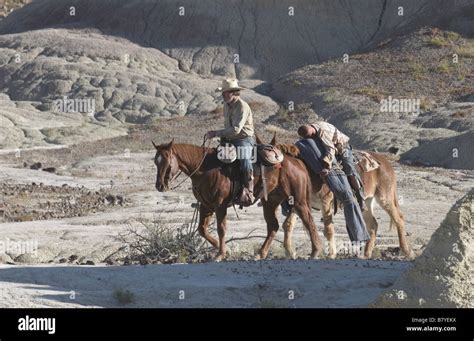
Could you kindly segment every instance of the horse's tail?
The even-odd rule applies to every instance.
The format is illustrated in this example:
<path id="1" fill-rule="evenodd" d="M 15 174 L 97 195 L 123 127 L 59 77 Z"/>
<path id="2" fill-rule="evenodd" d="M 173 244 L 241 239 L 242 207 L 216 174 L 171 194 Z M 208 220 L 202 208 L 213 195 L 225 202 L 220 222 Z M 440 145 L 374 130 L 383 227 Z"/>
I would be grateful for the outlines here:
<path id="1" fill-rule="evenodd" d="M 336 196 L 334 194 L 333 199 L 334 211 L 333 215 L 336 215 L 338 209 L 338 205 Z"/>

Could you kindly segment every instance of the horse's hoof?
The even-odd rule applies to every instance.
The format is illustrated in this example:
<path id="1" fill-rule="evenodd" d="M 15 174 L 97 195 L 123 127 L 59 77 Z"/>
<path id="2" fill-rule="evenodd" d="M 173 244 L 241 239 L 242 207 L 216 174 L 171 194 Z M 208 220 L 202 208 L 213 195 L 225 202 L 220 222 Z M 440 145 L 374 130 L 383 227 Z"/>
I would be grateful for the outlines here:
<path id="1" fill-rule="evenodd" d="M 218 256 L 214 257 L 213 261 L 215 262 L 219 262 L 223 261 L 225 257 L 222 255 L 216 255 Z"/>
<path id="2" fill-rule="evenodd" d="M 412 250 L 408 251 L 410 252 L 404 252 L 405 256 L 408 260 L 412 260 L 416 258 L 416 255 L 414 251 Z"/>
<path id="3" fill-rule="evenodd" d="M 328 260 L 329 259 L 333 259 L 332 260 L 336 259 L 337 255 L 336 253 L 331 253 L 327 255 Z"/>
<path id="4" fill-rule="evenodd" d="M 320 252 L 312 252 L 310 256 L 311 259 L 319 259 L 320 257 Z"/>
<path id="5" fill-rule="evenodd" d="M 286 251 L 286 258 L 288 259 L 295 260 L 296 258 L 296 252 L 294 251 Z"/>

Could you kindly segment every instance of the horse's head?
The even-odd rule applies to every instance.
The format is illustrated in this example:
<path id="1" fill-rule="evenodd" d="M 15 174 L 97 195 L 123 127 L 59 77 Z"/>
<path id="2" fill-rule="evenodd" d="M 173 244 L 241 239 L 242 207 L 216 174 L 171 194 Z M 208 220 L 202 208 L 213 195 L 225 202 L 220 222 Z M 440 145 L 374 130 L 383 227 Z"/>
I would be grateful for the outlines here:
<path id="1" fill-rule="evenodd" d="M 157 175 L 155 187 L 159 192 L 163 192 L 169 190 L 169 184 L 172 179 L 176 176 L 179 171 L 178 161 L 174 153 L 172 148 L 174 140 L 173 139 L 170 143 L 161 145 L 157 145 L 152 141 L 153 144 L 156 150 L 156 154 L 154 160 L 154 162 L 157 168 Z"/>

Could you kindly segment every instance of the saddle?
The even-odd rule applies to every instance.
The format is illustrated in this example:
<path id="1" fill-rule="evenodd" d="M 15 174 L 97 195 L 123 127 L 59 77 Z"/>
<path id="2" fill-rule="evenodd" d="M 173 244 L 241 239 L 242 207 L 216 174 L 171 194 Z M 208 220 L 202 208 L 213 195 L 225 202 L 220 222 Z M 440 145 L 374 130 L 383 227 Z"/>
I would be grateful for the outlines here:
<path id="1" fill-rule="evenodd" d="M 270 167 L 282 163 L 284 158 L 284 154 L 281 150 L 270 144 L 257 144 L 257 164 L 261 163 L 262 164 L 267 167 Z M 234 163 L 237 159 L 237 151 L 235 146 L 228 143 L 219 145 L 217 156 L 220 161 L 225 164 L 230 164 Z"/>
<path id="2" fill-rule="evenodd" d="M 284 155 L 279 149 L 272 145 L 268 144 L 257 144 L 256 147 L 257 156 L 256 161 L 254 164 L 254 177 L 260 176 L 261 179 L 260 186 L 255 186 L 254 191 L 255 198 L 259 198 L 263 191 L 263 196 L 267 199 L 267 191 L 265 173 L 265 167 L 280 167 L 284 159 Z M 232 191 L 233 203 L 238 202 L 244 188 L 243 183 L 242 174 L 240 174 L 239 163 L 236 149 L 232 144 L 224 143 L 218 147 L 217 159 L 222 163 L 222 172 L 232 180 L 233 189 Z"/>

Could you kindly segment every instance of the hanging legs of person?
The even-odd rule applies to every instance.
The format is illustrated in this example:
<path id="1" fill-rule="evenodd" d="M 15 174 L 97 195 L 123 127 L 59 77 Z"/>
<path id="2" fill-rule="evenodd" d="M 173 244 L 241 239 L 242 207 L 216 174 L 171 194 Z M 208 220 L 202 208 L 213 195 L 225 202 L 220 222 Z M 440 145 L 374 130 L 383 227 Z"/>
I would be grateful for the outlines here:
<path id="1" fill-rule="evenodd" d="M 253 137 L 246 137 L 244 138 L 238 139 L 230 141 L 237 149 L 237 156 L 239 160 L 241 173 L 244 186 L 240 194 L 239 198 L 238 203 L 243 206 L 250 206 L 255 202 L 254 191 L 253 161 L 254 159 L 253 150 L 255 145 L 255 141 Z"/>
<path id="2" fill-rule="evenodd" d="M 351 145 L 348 145 L 344 147 L 343 146 L 341 155 L 337 157 L 342 161 L 342 167 L 344 172 L 347 176 L 352 189 L 354 190 L 358 203 L 362 211 L 367 211 L 367 207 L 365 203 L 365 196 L 364 191 L 362 185 L 362 181 L 356 169 L 356 164 L 355 166 Z"/>

